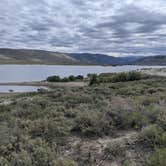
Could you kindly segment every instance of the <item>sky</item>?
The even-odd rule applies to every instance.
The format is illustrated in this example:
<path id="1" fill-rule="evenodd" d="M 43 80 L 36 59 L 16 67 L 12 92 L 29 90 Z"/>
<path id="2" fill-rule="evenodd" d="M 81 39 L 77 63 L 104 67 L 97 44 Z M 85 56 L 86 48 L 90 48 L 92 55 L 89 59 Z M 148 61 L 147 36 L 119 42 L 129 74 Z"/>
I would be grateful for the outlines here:
<path id="1" fill-rule="evenodd" d="M 166 0 L 0 0 L 0 48 L 18 48 L 39 49 L 63 52 L 79 52 L 100 53 L 115 56 L 133 56 L 142 55 L 146 56 L 151 55 L 166 55 Z"/>

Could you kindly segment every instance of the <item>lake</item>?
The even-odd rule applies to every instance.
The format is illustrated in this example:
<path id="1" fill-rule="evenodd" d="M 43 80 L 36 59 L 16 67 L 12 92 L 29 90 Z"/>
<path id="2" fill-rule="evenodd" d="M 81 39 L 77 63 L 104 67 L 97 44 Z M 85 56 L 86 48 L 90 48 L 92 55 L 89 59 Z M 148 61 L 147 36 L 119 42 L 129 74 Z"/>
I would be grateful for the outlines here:
<path id="1" fill-rule="evenodd" d="M 162 68 L 166 67 L 166 66 L 132 66 L 134 65 L 118 66 L 113 67 L 111 66 L 76 66 L 56 65 L 0 65 L 0 83 L 24 82 L 38 81 L 45 80 L 48 76 L 57 75 L 61 77 L 66 77 L 72 75 L 76 76 L 79 75 L 87 76 L 87 74 L 92 73 L 90 74 L 96 73 L 94 74 L 107 73 L 113 73 L 124 72 L 145 68 Z M 44 88 L 45 87 L 31 86 L 10 86 L 2 85 L 4 86 L 0 86 L 0 92 L 4 93 L 12 91 L 15 92 L 32 92 L 36 91 L 40 88 Z"/>
<path id="2" fill-rule="evenodd" d="M 0 86 L 0 91 L 1 93 L 5 93 L 12 92 L 10 93 L 15 92 L 36 92 L 39 90 L 37 89 L 43 88 L 41 89 L 46 89 L 44 87 L 32 86 Z"/>
<path id="3" fill-rule="evenodd" d="M 81 75 L 85 76 L 90 73 L 94 73 L 98 74 L 103 73 L 124 72 L 138 69 L 145 68 L 161 68 L 166 67 L 166 66 L 132 66 L 134 65 L 126 66 L 117 66 L 113 67 L 109 66 L 69 66 L 59 65 L 61 66 L 55 65 L 0 65 L 0 83 L 9 82 L 24 82 L 39 81 L 44 80 L 49 76 L 54 75 L 58 75 L 61 77 L 65 77 L 71 75 Z"/>

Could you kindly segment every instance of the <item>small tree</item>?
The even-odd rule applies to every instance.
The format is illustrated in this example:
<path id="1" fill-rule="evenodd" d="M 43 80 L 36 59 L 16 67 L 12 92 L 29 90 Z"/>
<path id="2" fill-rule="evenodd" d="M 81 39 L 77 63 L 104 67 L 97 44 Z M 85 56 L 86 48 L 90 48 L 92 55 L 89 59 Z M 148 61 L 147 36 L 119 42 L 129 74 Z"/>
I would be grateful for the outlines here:
<path id="1" fill-rule="evenodd" d="M 91 76 L 89 84 L 90 86 L 98 83 L 97 75 L 95 74 L 91 75 Z"/>

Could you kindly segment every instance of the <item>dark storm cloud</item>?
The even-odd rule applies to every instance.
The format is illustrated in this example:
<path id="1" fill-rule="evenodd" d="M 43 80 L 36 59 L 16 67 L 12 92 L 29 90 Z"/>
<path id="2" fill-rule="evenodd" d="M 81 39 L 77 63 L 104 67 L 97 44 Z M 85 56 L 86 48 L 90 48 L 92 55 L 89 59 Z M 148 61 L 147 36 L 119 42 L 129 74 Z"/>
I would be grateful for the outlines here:
<path id="1" fill-rule="evenodd" d="M 166 2 L 163 0 L 146 0 L 146 2 L 143 0 L 136 1 L 132 0 L 95 0 L 97 1 L 89 0 L 42 0 L 38 1 L 30 0 L 0 0 L 0 47 L 35 48 L 45 49 L 57 51 L 83 52 L 106 53 L 112 55 L 121 55 L 136 54 L 140 55 L 164 54 L 166 50 L 165 44 L 166 38 Z"/>

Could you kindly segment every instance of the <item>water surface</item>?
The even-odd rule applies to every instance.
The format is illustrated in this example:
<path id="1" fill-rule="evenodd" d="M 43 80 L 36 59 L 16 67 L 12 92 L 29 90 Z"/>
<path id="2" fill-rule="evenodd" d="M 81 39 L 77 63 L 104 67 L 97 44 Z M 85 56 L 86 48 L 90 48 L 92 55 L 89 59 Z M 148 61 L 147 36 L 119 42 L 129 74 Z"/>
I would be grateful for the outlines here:
<path id="1" fill-rule="evenodd" d="M 45 87 L 31 86 L 6 86 L 2 85 L 4 86 L 0 86 L 0 92 L 2 93 L 6 93 L 11 92 L 9 93 L 20 92 L 34 92 L 39 91 L 37 90 Z"/>
<path id="2" fill-rule="evenodd" d="M 144 68 L 162 68 L 165 66 L 131 66 L 133 65 L 127 66 L 118 66 L 114 67 L 108 66 L 77 66 L 51 65 L 0 65 L 0 83 L 9 82 L 24 82 L 39 81 L 44 80 L 49 76 L 54 75 L 58 75 L 61 77 L 65 77 L 71 75 L 81 75 L 85 76 L 90 73 L 94 73 L 98 74 L 103 73 L 108 73 L 129 71 Z"/>

